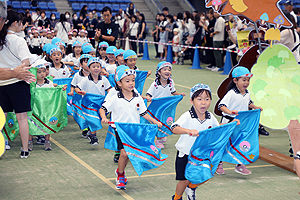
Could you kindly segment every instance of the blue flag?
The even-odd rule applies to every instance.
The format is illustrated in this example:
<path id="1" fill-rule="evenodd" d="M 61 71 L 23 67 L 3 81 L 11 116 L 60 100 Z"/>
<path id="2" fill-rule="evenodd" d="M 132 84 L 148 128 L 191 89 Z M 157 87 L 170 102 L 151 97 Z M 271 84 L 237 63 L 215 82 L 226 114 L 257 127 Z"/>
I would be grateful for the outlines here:
<path id="1" fill-rule="evenodd" d="M 88 128 L 88 126 L 83 114 L 81 106 L 82 102 L 82 96 L 77 94 L 74 94 L 72 102 L 73 117 L 75 121 L 76 121 L 80 128 L 82 130 L 86 128 Z"/>
<path id="2" fill-rule="evenodd" d="M 119 151 L 117 147 L 117 142 L 114 127 L 113 129 L 110 125 L 108 128 L 107 134 L 105 139 L 104 148 L 115 151 Z"/>
<path id="3" fill-rule="evenodd" d="M 152 99 L 152 101 L 150 105 L 149 105 L 147 109 L 149 114 L 158 121 L 159 121 L 164 125 L 160 128 L 158 128 L 157 137 L 165 137 L 173 134 L 170 128 L 170 126 L 173 124 L 175 117 L 176 108 L 179 102 L 183 99 L 183 95 L 175 95 L 177 96 L 172 96 Z M 141 123 L 149 123 L 148 121 L 143 118 L 142 120 L 141 118 Z"/>
<path id="4" fill-rule="evenodd" d="M 199 136 L 195 141 L 191 149 L 188 159 L 188 164 L 186 165 L 185 174 L 186 179 L 190 181 L 193 184 L 198 184 L 202 183 L 211 178 L 215 176 L 213 176 L 218 166 L 218 165 L 221 160 L 225 150 L 225 147 L 236 126 L 236 122 L 235 122 L 204 130 L 199 132 Z"/>
<path id="5" fill-rule="evenodd" d="M 95 131 L 102 129 L 101 120 L 99 113 L 99 109 L 100 109 L 105 98 L 105 96 L 101 95 L 87 93 L 82 99 L 82 103 L 81 106 L 83 114 L 84 117 L 87 123 L 87 124 L 92 132 Z"/>
<path id="6" fill-rule="evenodd" d="M 144 71 L 136 70 L 135 86 L 135 87 L 139 93 L 140 94 L 142 94 L 145 81 L 147 77 L 148 72 L 146 71 Z"/>
<path id="7" fill-rule="evenodd" d="M 68 94 L 71 90 L 71 82 L 73 78 L 62 78 L 58 79 L 53 79 L 53 83 L 60 85 L 67 85 L 66 93 L 67 95 L 67 113 L 68 115 L 72 115 L 73 111 L 72 110 L 72 96 L 69 96 Z"/>
<path id="8" fill-rule="evenodd" d="M 111 87 L 114 87 L 116 84 L 114 77 L 115 77 L 115 74 L 109 74 L 108 79 L 111 85 Z"/>
<path id="9" fill-rule="evenodd" d="M 259 155 L 259 147 L 258 132 L 260 116 L 260 109 L 245 111 L 240 111 L 236 117 L 236 119 L 239 119 L 241 124 L 236 127 L 232 135 L 227 144 L 222 161 L 223 161 L 235 164 L 242 164 L 246 165 L 254 162 L 258 159 Z"/>
<path id="10" fill-rule="evenodd" d="M 168 156 L 161 153 L 160 149 L 156 148 L 154 141 L 157 130 L 157 125 L 142 124 L 134 123 L 115 123 L 115 125 L 128 157 L 131 161 L 132 165 L 139 176 L 145 171 L 157 168 L 158 167 L 163 164 Z"/>

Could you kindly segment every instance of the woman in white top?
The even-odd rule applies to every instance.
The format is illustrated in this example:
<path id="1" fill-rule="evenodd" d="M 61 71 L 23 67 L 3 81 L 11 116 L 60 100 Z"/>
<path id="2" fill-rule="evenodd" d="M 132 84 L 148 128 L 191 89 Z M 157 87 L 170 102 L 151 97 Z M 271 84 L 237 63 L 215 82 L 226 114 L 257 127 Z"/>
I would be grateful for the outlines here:
<path id="1" fill-rule="evenodd" d="M 67 20 L 65 16 L 65 14 L 60 14 L 60 22 L 58 22 L 55 26 L 55 30 L 57 30 L 57 36 L 55 37 L 61 38 L 64 43 L 67 43 L 68 41 L 68 32 L 72 31 L 71 30 L 71 26 L 69 22 L 67 22 Z"/>
<path id="2" fill-rule="evenodd" d="M 184 28 L 184 32 L 188 32 L 189 34 L 189 36 L 194 36 L 195 32 L 196 32 L 196 28 L 194 22 L 193 22 L 191 13 L 189 11 L 185 11 L 183 15 L 184 19 L 182 22 L 183 28 Z"/>
<path id="3" fill-rule="evenodd" d="M 23 147 L 21 153 L 21 158 L 27 158 L 29 154 L 28 150 L 28 146 L 29 130 L 27 118 L 27 112 L 31 111 L 31 104 L 30 85 L 24 81 L 20 80 L 16 78 L 5 80 L 0 81 L 0 105 L 5 113 L 6 114 L 9 112 L 15 112 L 19 125 L 19 130 L 21 137 Z M 17 36 L 16 33 L 20 32 L 23 26 L 22 23 L 22 16 L 18 13 L 12 10 L 7 12 L 7 18 L 8 22 L 5 24 L 0 32 L 0 68 L 9 68 L 13 70 L 17 67 L 23 64 L 28 67 L 30 63 L 29 60 L 31 56 L 26 41 L 22 38 Z"/>
<path id="4" fill-rule="evenodd" d="M 138 39 L 137 38 L 139 23 L 137 22 L 137 18 L 134 14 L 131 18 L 131 23 L 129 27 L 130 29 L 130 39 L 134 40 Z M 131 42 L 131 46 L 133 51 L 137 52 L 137 46 L 136 42 Z"/>

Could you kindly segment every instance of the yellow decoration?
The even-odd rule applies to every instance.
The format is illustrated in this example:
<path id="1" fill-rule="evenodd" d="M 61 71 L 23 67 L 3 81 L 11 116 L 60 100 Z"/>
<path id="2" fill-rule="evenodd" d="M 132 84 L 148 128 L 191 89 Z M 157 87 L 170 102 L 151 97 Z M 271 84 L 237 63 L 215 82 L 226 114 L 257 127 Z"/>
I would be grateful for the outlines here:
<path id="1" fill-rule="evenodd" d="M 244 0 L 229 0 L 229 2 L 232 7 L 232 9 L 236 11 L 237 12 L 241 13 L 247 10 L 248 8 L 249 7 L 245 5 Z"/>
<path id="2" fill-rule="evenodd" d="M 263 39 L 267 40 L 270 40 L 270 48 L 272 48 L 272 41 L 274 40 L 278 40 L 279 42 L 281 37 L 279 29 L 271 28 L 272 29 L 268 29 L 265 34 L 265 38 Z"/>
<path id="3" fill-rule="evenodd" d="M 2 134 L 1 132 L 0 137 L 0 157 L 4 154 L 5 150 L 5 140 L 3 135 Z M 5 121 L 6 120 L 5 117 L 4 113 L 1 107 L 0 108 L 0 128 L 1 126 L 0 130 L 1 129 L 4 127 Z"/>
<path id="4" fill-rule="evenodd" d="M 249 32 L 251 31 L 238 31 L 237 34 L 238 48 L 241 49 L 245 48 L 250 47 L 249 42 L 249 38 L 248 40 Z"/>
<path id="5" fill-rule="evenodd" d="M 249 158 L 253 160 L 255 156 L 256 155 L 251 154 L 250 156 L 249 154 Z"/>

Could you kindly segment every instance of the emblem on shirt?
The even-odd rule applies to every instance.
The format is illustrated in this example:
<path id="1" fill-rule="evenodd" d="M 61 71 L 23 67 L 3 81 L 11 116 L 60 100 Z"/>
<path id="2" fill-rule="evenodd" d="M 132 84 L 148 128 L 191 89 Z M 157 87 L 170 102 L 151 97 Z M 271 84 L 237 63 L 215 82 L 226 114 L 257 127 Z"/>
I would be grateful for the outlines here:
<path id="1" fill-rule="evenodd" d="M 57 117 L 51 117 L 49 121 L 50 124 L 52 125 L 56 125 L 58 121 Z"/>
<path id="2" fill-rule="evenodd" d="M 139 105 L 139 103 L 137 103 L 136 108 L 137 112 L 138 111 L 140 110 Z"/>
<path id="3" fill-rule="evenodd" d="M 242 141 L 239 145 L 240 150 L 244 152 L 248 152 L 250 150 L 250 146 L 251 147 L 249 142 L 247 141 Z"/>
<path id="4" fill-rule="evenodd" d="M 14 124 L 14 120 L 13 119 L 9 119 L 11 120 L 8 120 L 8 124 L 9 128 L 12 128 Z"/>
<path id="5" fill-rule="evenodd" d="M 66 71 L 63 71 L 63 75 L 66 75 Z"/>
<path id="6" fill-rule="evenodd" d="M 107 30 L 107 34 L 110 35 L 111 35 L 112 31 L 112 29 L 110 28 L 108 29 Z"/>
<path id="7" fill-rule="evenodd" d="M 169 126 L 171 126 L 173 123 L 173 118 L 172 117 L 168 117 L 166 121 Z"/>
<path id="8" fill-rule="evenodd" d="M 104 87 L 104 83 L 103 82 L 102 87 Z"/>

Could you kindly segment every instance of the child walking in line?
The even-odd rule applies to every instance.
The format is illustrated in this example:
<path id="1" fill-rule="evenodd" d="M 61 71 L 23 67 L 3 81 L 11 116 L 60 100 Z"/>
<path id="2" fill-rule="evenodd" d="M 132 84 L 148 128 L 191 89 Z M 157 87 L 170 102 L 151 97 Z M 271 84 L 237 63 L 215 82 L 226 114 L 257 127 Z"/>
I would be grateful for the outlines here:
<path id="1" fill-rule="evenodd" d="M 118 85 L 121 89 L 118 93 L 103 103 L 102 107 L 99 112 L 102 119 L 102 123 L 108 123 L 109 121 L 106 117 L 105 113 L 111 112 L 111 121 L 115 122 L 136 123 L 140 123 L 140 115 L 146 119 L 154 124 L 156 124 L 161 128 L 162 124 L 154 119 L 147 113 L 147 109 L 144 103 L 142 98 L 139 94 L 134 91 L 135 83 L 135 78 L 136 74 L 135 70 L 124 67 L 117 71 L 115 78 Z M 121 152 L 120 159 L 119 157 L 118 167 L 116 171 L 117 176 L 116 183 L 116 189 L 126 189 L 127 178 L 125 176 L 125 168 L 128 162 L 128 158 L 116 129 L 115 128 L 116 137 L 118 145 L 118 148 Z"/>
<path id="2" fill-rule="evenodd" d="M 167 97 L 173 95 L 181 95 L 185 96 L 185 93 L 181 93 L 177 92 L 175 88 L 175 84 L 171 77 L 172 64 L 168 62 L 164 61 L 162 61 L 157 65 L 156 72 L 156 78 L 149 88 L 146 95 L 150 98 L 156 98 Z M 164 144 L 167 140 L 167 137 L 157 137 L 156 144 L 157 148 L 164 148 Z"/>
<path id="3" fill-rule="evenodd" d="M 135 53 L 133 50 L 126 50 L 123 54 L 124 61 L 127 67 L 128 66 L 130 69 L 139 70 L 137 66 L 136 67 L 137 57 L 136 51 Z M 152 71 L 150 70 L 149 69 L 147 76 L 148 78 L 151 75 Z"/>
<path id="4" fill-rule="evenodd" d="M 116 52 L 116 60 L 119 66 L 120 65 L 125 65 L 125 63 L 124 59 L 123 54 L 125 51 L 122 49 L 118 49 Z"/>
<path id="5" fill-rule="evenodd" d="M 106 60 L 105 66 L 105 70 L 110 74 L 114 74 L 116 69 L 118 65 L 117 61 L 116 63 L 116 59 L 115 55 L 117 51 L 117 48 L 114 46 L 109 46 L 106 50 L 107 62 Z"/>
<path id="6" fill-rule="evenodd" d="M 90 74 L 86 77 L 82 79 L 80 83 L 78 83 L 75 89 L 75 92 L 81 95 L 86 95 L 84 94 L 89 93 L 101 95 L 105 96 L 105 92 L 109 92 L 111 86 L 108 80 L 105 76 L 100 75 L 101 71 L 101 68 L 100 59 L 95 57 L 93 57 L 89 59 L 87 64 L 89 68 L 90 72 Z M 98 142 L 98 138 L 96 136 L 96 131 L 93 131 L 88 137 L 92 146 L 95 146 L 99 144 Z"/>
<path id="7" fill-rule="evenodd" d="M 103 67 L 105 66 L 107 58 L 106 55 L 106 50 L 109 46 L 109 44 L 107 42 L 103 41 L 104 42 L 100 42 L 98 46 L 98 48 L 99 58 L 101 59 L 101 63 Z"/>
<path id="8" fill-rule="evenodd" d="M 227 123 L 232 121 L 238 113 L 240 111 L 246 111 L 250 109 L 258 109 L 262 110 L 262 108 L 254 105 L 250 98 L 250 94 L 247 88 L 250 82 L 250 79 L 253 75 L 247 68 L 241 66 L 235 67 L 232 72 L 232 80 L 228 89 L 227 93 L 219 103 L 218 107 L 222 112 L 223 117 L 222 118 L 221 123 Z M 247 169 L 244 164 L 237 164 L 234 171 L 243 175 L 250 175 L 251 171 Z M 225 173 L 222 162 L 220 162 L 216 171 L 216 173 L 220 175 L 224 175 Z"/>
<path id="9" fill-rule="evenodd" d="M 51 49 L 50 52 L 50 57 L 52 61 L 49 68 L 49 75 L 53 76 L 55 79 L 58 78 L 67 78 L 70 76 L 70 72 L 67 66 L 61 61 L 62 59 L 63 54 L 60 48 L 54 45 Z"/>
<path id="10" fill-rule="evenodd" d="M 74 51 L 67 56 L 73 61 L 74 65 L 74 70 L 79 70 L 80 68 L 79 60 L 82 54 L 82 47 L 81 49 L 82 43 L 78 41 L 75 41 L 72 45 L 72 51 Z"/>
<path id="11" fill-rule="evenodd" d="M 173 200 L 182 200 L 183 192 L 186 192 L 187 199 L 192 200 L 196 200 L 196 189 L 200 184 L 193 184 L 185 178 L 185 169 L 188 162 L 188 156 L 193 145 L 200 131 L 210 128 L 215 127 L 220 125 L 217 120 L 212 113 L 207 111 L 211 103 L 212 98 L 210 89 L 208 85 L 198 83 L 190 89 L 190 102 L 192 105 L 191 109 L 180 116 L 176 122 L 172 124 L 171 129 L 174 134 L 182 134 L 175 145 L 177 150 L 177 154 L 175 164 L 176 176 L 176 180 L 180 180 L 179 181 L 176 187 L 175 193 L 172 197 Z M 239 125 L 239 120 L 233 120 L 238 122 Z"/>

